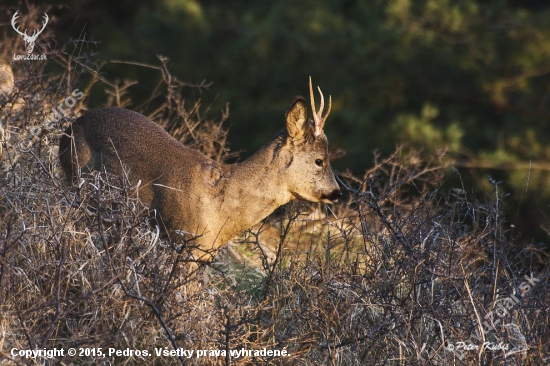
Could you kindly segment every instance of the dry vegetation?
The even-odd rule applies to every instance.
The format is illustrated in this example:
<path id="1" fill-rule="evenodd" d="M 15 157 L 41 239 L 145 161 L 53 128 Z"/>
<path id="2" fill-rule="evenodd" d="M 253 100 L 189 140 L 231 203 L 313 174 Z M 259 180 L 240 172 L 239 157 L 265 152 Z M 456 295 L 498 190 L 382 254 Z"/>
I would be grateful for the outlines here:
<path id="1" fill-rule="evenodd" d="M 45 73 L 43 62 L 15 63 L 16 84 L 9 94 L 0 96 L 0 364 L 140 364 L 237 365 L 247 364 L 338 365 L 538 365 L 548 363 L 550 356 L 548 258 L 537 246 L 517 249 L 500 212 L 506 198 L 493 181 L 494 191 L 479 203 L 461 186 L 445 191 L 441 187 L 448 172 L 438 155 L 428 162 L 414 152 L 398 149 L 393 156 L 380 160 L 362 179 L 341 175 L 341 185 L 347 192 L 347 200 L 330 208 L 298 202 L 286 206 L 222 250 L 213 264 L 201 264 L 195 274 L 188 253 L 192 242 L 171 243 L 161 237 L 146 208 L 134 196 L 135 187 L 124 178 L 99 174 L 82 178 L 77 187 L 64 184 L 57 161 L 57 144 L 62 130 L 87 106 L 84 96 L 60 122 L 51 123 L 50 106 L 59 104 L 77 88 L 88 93 L 93 84 L 112 96 L 108 104 L 132 106 L 122 93 L 129 83 L 117 84 L 103 78 L 85 58 L 61 52 L 48 54 L 49 62 L 61 65 L 61 73 Z M 180 93 L 188 87 L 171 77 L 162 59 L 158 68 L 162 86 L 152 99 L 165 94 L 165 102 L 148 114 L 180 138 L 218 161 L 229 157 L 222 123 L 202 119 L 199 106 L 187 107 Z M 12 349 L 68 348 L 147 350 L 151 355 L 92 356 L 25 359 L 10 354 Z M 255 356 L 229 357 L 229 350 L 286 350 L 285 357 Z M 487 342 L 509 346 L 507 350 L 449 350 L 461 341 L 477 345 Z M 195 350 L 193 358 L 156 356 L 156 348 Z M 219 355 L 196 358 L 197 350 L 218 351 Z"/>

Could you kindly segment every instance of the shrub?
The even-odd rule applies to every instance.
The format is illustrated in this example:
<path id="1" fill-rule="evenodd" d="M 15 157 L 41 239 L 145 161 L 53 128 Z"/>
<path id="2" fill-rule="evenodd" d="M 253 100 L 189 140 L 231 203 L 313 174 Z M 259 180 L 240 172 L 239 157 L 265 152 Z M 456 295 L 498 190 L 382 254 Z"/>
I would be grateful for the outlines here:
<path id="1" fill-rule="evenodd" d="M 65 116 L 51 125 L 49 109 L 71 94 L 81 78 L 102 86 L 112 95 L 111 104 L 126 104 L 123 87 L 104 79 L 87 61 L 62 52 L 50 55 L 72 75 L 70 82 L 57 73 L 45 73 L 42 66 L 15 67 L 17 84 L 2 100 L 0 202 L 0 353 L 5 362 L 30 363 L 11 350 L 65 349 L 65 354 L 54 358 L 59 363 L 201 364 L 404 365 L 544 364 L 550 355 L 548 269 L 546 255 L 536 244 L 519 250 L 501 213 L 506 197 L 492 180 L 494 190 L 484 202 L 474 201 L 465 187 L 442 188 L 448 174 L 459 174 L 443 165 L 440 152 L 429 159 L 402 147 L 385 160 L 375 155 L 375 166 L 361 178 L 341 174 L 341 186 L 349 193 L 346 201 L 330 207 L 294 201 L 224 247 L 213 264 L 195 266 L 189 252 L 192 241 L 170 242 L 161 236 L 147 209 L 135 196 L 133 182 L 99 172 L 83 178 L 72 187 L 62 181 L 57 158 L 57 143 L 63 130 L 86 106 L 85 97 Z M 181 92 L 187 87 L 171 76 L 162 57 L 157 68 L 164 82 L 165 98 L 149 115 L 175 135 L 220 162 L 230 157 L 223 125 L 227 112 L 216 122 L 201 118 L 199 104 L 186 108 Z M 194 350 L 193 357 L 163 354 L 175 350 Z M 67 355 L 68 348 L 88 349 L 76 357 Z M 462 349 L 460 341 L 474 346 L 487 345 L 474 351 Z M 40 356 L 35 362 L 52 362 Z M 273 350 L 287 355 L 274 357 Z M 489 350 L 500 345 L 507 349 Z"/>

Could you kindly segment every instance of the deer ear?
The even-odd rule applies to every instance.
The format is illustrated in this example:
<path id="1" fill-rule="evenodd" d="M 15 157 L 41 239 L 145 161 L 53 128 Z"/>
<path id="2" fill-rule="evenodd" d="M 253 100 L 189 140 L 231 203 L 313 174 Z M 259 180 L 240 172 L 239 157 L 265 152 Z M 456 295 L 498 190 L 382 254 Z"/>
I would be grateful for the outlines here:
<path id="1" fill-rule="evenodd" d="M 300 96 L 296 97 L 286 113 L 286 126 L 288 134 L 292 139 L 302 139 L 308 130 L 309 126 L 307 120 L 307 108 L 306 101 Z"/>

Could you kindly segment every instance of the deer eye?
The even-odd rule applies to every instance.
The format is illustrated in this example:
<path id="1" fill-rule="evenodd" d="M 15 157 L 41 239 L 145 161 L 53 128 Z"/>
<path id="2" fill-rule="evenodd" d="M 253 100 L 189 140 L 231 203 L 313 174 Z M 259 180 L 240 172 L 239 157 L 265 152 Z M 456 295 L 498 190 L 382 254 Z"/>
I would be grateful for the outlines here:
<path id="1" fill-rule="evenodd" d="M 316 159 L 315 162 L 316 165 L 320 167 L 324 166 L 323 165 L 323 160 L 321 159 Z"/>

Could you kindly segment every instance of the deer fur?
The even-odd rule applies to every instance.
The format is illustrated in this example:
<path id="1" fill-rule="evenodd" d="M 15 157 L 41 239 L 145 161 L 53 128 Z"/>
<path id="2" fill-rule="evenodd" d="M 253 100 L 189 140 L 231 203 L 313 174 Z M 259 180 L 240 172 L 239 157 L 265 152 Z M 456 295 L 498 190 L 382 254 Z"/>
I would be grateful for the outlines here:
<path id="1" fill-rule="evenodd" d="M 141 181 L 138 193 L 141 200 L 159 213 L 161 221 L 169 235 L 174 230 L 179 230 L 199 236 L 197 240 L 199 248 L 207 252 L 220 246 L 240 232 L 252 226 L 267 216 L 278 207 L 294 199 L 303 199 L 314 202 L 336 202 L 342 195 L 329 163 L 327 138 L 322 130 L 326 117 L 322 118 L 322 110 L 316 113 L 313 106 L 313 121 L 307 119 L 307 102 L 300 96 L 295 98 L 286 114 L 286 127 L 269 143 L 243 162 L 232 164 L 220 164 L 179 142 L 153 121 L 136 112 L 119 108 L 108 108 L 91 111 L 77 119 L 65 132 L 60 141 L 60 161 L 65 174 L 75 182 L 80 173 L 98 170 L 122 175 L 124 168 L 133 182 Z"/>

